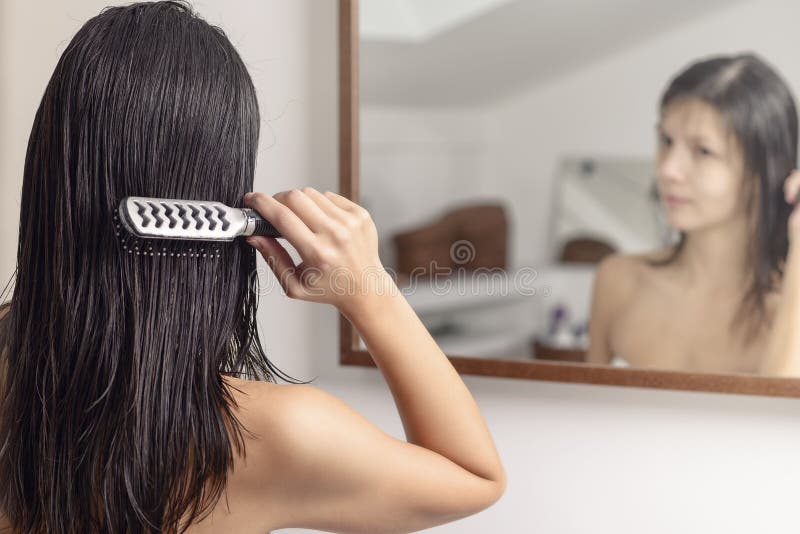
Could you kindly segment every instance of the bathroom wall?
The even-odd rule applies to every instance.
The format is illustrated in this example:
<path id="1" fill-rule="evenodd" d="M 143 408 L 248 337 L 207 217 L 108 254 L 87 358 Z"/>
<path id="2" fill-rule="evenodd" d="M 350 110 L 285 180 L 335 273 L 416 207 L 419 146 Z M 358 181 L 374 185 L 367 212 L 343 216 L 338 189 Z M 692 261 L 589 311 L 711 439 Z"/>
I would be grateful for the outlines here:
<path id="1" fill-rule="evenodd" d="M 502 501 L 483 513 L 430 531 L 442 534 L 517 533 L 581 534 L 751 532 L 788 533 L 797 531 L 796 494 L 800 473 L 798 400 L 673 392 L 466 377 L 495 437 L 509 474 L 508 490 Z M 225 27 L 245 58 L 258 87 L 264 122 L 256 188 L 271 193 L 308 184 L 324 190 L 337 188 L 337 139 L 336 6 L 333 0 L 205 0 L 195 4 L 208 19 Z M 563 118 L 575 106 L 574 117 L 552 132 L 574 149 L 622 151 L 646 146 L 655 96 L 666 75 L 716 35 L 745 35 L 768 48 L 763 51 L 789 75 L 795 70 L 794 48 L 773 44 L 795 33 L 796 12 L 791 2 L 772 1 L 739 7 L 665 35 L 634 52 L 636 67 L 622 72 L 620 58 L 612 58 L 509 105 L 543 119 L 551 112 Z M 0 268 L 11 273 L 16 236 L 17 207 L 25 144 L 38 100 L 65 42 L 82 21 L 109 2 L 102 0 L 38 2 L 1 0 L 0 65 L 13 64 L 0 73 L 0 127 L 6 136 L 0 148 L 0 197 L 4 208 L 0 214 Z M 338 368 L 338 315 L 328 306 L 292 301 L 273 291 L 262 298 L 260 320 L 268 350 L 278 365 L 299 378 L 318 378 L 316 384 L 344 399 L 385 431 L 402 438 L 402 427 L 383 379 L 375 369 Z M 543 161 L 555 159 L 552 147 L 564 147 L 541 132 L 529 132 L 516 121 L 504 136 L 516 146 L 540 147 Z M 608 97 L 627 103 L 630 114 L 604 117 L 601 108 Z M 533 201 L 549 187 L 544 180 L 531 191 Z M 610 137 L 606 126 L 612 119 L 622 133 Z M 529 165 L 503 169 L 521 176 Z M 8 80 L 16 80 L 20 88 L 9 89 Z M 532 203 L 532 213 L 547 207 Z M 545 176 L 553 165 L 542 164 Z M 551 96 L 550 112 L 543 103 Z"/>
<path id="2" fill-rule="evenodd" d="M 381 238 L 381 260 L 388 267 L 394 267 L 395 251 L 390 238 L 396 233 L 418 228 L 435 221 L 446 211 L 463 202 L 474 202 L 477 196 L 485 199 L 493 197 L 489 172 L 489 126 L 486 115 L 477 110 L 414 108 L 408 109 L 364 106 L 361 113 L 361 202 L 372 214 Z"/>

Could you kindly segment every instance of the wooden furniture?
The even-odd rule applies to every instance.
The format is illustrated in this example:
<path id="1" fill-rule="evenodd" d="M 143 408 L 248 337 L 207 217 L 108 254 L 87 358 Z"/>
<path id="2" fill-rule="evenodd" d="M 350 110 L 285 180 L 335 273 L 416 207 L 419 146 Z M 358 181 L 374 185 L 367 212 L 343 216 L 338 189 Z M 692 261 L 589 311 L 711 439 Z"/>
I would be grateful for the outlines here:
<path id="1" fill-rule="evenodd" d="M 543 343 L 536 339 L 531 343 L 533 353 L 538 360 L 542 360 L 562 362 L 585 362 L 587 356 L 586 351 L 580 350 L 558 348 Z"/>
<path id="2" fill-rule="evenodd" d="M 413 272 L 419 277 L 429 277 L 444 271 L 487 269 L 505 269 L 507 265 L 507 232 L 508 228 L 504 206 L 497 204 L 480 204 L 463 206 L 449 211 L 430 224 L 404 232 L 396 234 L 393 239 L 396 248 L 397 272 L 408 276 Z"/>
<path id="3" fill-rule="evenodd" d="M 606 256 L 616 252 L 612 246 L 605 242 L 590 238 L 575 238 L 566 242 L 563 247 L 560 256 L 560 262 L 565 263 L 598 263 Z"/>

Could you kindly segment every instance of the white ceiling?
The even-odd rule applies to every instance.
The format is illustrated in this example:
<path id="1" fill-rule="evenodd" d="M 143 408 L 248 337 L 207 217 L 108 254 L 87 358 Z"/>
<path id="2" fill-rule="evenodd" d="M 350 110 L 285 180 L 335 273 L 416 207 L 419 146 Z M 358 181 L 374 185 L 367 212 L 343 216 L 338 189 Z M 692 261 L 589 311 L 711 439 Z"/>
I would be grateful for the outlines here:
<path id="1" fill-rule="evenodd" d="M 427 40 L 435 35 L 483 14 L 512 0 L 367 0 L 359 3 L 360 33 L 362 39 L 373 41 L 416 42 Z"/>
<path id="2" fill-rule="evenodd" d="M 361 97 L 363 102 L 376 105 L 407 106 L 450 106 L 479 105 L 581 67 L 607 55 L 698 17 L 737 3 L 741 0 L 495 0 L 362 0 L 361 5 L 361 23 L 363 30 L 360 53 Z"/>

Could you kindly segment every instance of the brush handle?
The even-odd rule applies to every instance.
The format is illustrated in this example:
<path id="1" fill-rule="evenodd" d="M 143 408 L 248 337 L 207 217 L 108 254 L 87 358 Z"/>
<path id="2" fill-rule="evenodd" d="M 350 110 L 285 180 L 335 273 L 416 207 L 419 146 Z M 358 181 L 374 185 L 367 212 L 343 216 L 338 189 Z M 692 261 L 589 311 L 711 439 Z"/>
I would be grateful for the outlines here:
<path id="1" fill-rule="evenodd" d="M 247 208 L 242 208 L 247 218 L 247 224 L 242 235 L 246 237 L 253 235 L 260 236 L 265 236 L 277 238 L 283 237 L 280 233 L 271 223 L 264 219 L 254 210 Z"/>

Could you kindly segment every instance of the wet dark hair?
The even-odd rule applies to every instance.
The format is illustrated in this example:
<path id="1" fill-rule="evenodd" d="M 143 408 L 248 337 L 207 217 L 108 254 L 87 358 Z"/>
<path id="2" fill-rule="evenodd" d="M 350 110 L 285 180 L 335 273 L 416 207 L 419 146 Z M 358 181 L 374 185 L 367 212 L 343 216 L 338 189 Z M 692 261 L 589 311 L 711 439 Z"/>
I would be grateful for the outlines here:
<path id="1" fill-rule="evenodd" d="M 252 190 L 260 124 L 256 93 L 246 67 L 223 31 L 199 18 L 186 1 L 158 1 L 106 8 L 78 31 L 61 56 L 36 113 L 25 158 L 16 274 L 10 311 L 2 323 L 7 354 L 3 362 L 0 407 L 0 505 L 17 531 L 34 534 L 181 532 L 211 511 L 225 488 L 235 449 L 243 455 L 246 429 L 234 414 L 235 398 L 223 381 L 223 375 L 255 380 L 296 382 L 271 364 L 261 347 L 256 320 L 258 294 L 255 250 L 239 240 L 215 245 L 213 257 L 204 257 L 191 242 L 162 243 L 175 255 L 132 254 L 124 248 L 113 218 L 122 198 L 130 195 L 218 201 L 240 207 L 245 193 Z"/>
<path id="2" fill-rule="evenodd" d="M 765 296 L 776 289 L 776 278 L 781 279 L 788 248 L 787 224 L 792 208 L 784 199 L 783 183 L 797 165 L 798 123 L 796 107 L 791 91 L 775 70 L 755 54 L 714 57 L 693 63 L 673 79 L 662 96 L 660 104 L 661 114 L 670 105 L 680 100 L 699 99 L 715 108 L 742 150 L 745 178 L 743 192 L 750 221 L 751 234 L 748 240 L 748 263 L 744 268 L 753 275 L 731 326 L 732 331 L 743 324 L 746 328 L 741 329 L 745 343 L 752 341 L 771 320 L 765 305 Z M 654 265 L 665 265 L 674 261 L 682 252 L 686 239 L 686 234 L 682 232 L 670 256 L 663 260 L 650 262 Z"/>

